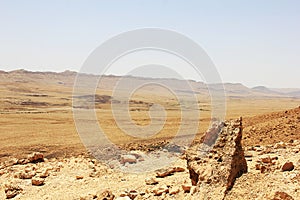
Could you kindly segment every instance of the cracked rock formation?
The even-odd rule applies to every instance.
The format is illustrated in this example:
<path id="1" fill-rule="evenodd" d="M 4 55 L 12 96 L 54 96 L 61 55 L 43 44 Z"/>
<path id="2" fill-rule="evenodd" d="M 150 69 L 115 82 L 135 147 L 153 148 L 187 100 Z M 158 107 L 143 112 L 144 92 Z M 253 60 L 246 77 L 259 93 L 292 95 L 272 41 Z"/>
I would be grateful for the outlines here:
<path id="1" fill-rule="evenodd" d="M 187 153 L 187 164 L 190 174 L 192 184 L 198 187 L 198 192 L 194 195 L 196 199 L 224 199 L 227 193 L 232 187 L 236 178 L 247 172 L 247 165 L 241 143 L 242 135 L 242 118 L 236 120 L 223 122 L 214 124 L 204 137 L 201 144 L 196 144 L 189 149 Z"/>

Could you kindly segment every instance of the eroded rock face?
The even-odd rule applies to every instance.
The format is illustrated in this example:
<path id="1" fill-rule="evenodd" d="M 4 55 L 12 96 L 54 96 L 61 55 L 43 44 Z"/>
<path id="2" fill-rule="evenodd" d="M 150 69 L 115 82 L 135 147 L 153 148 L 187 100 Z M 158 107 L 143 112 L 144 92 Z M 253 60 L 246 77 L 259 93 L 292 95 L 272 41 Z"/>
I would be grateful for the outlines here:
<path id="1" fill-rule="evenodd" d="M 228 121 L 220 123 L 214 124 L 210 130 L 208 131 L 203 139 L 201 144 L 196 144 L 187 151 L 187 164 L 190 174 L 192 184 L 197 186 L 199 191 L 197 194 L 199 199 L 224 199 L 225 195 L 232 187 L 236 178 L 247 172 L 247 165 L 241 143 L 242 135 L 242 119 L 237 119 L 239 120 Z"/>

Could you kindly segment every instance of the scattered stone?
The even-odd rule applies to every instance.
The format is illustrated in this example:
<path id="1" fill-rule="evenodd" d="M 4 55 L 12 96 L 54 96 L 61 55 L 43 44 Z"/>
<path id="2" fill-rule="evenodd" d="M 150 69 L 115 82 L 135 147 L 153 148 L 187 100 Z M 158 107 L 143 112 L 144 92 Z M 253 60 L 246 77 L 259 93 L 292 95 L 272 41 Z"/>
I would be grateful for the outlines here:
<path id="1" fill-rule="evenodd" d="M 166 177 L 167 176 L 173 175 L 176 172 L 184 172 L 185 170 L 184 168 L 178 167 L 169 167 L 171 168 L 156 170 L 156 173 L 157 177 L 162 178 Z"/>
<path id="2" fill-rule="evenodd" d="M 169 190 L 169 194 L 174 195 L 179 193 L 180 191 L 179 187 L 171 187 Z"/>
<path id="3" fill-rule="evenodd" d="M 192 185 L 190 185 L 184 184 L 186 185 L 182 185 L 182 188 L 185 193 L 189 193 L 191 190 Z"/>
<path id="4" fill-rule="evenodd" d="M 34 171 L 32 171 L 27 173 L 25 172 L 20 172 L 18 176 L 20 179 L 30 179 L 36 175 L 36 172 Z"/>
<path id="5" fill-rule="evenodd" d="M 5 184 L 4 187 L 5 192 L 7 200 L 8 199 L 9 199 L 13 198 L 19 194 L 20 194 L 23 189 L 18 186 L 18 185 L 11 183 L 7 183 L 9 184 Z"/>
<path id="6" fill-rule="evenodd" d="M 115 196 L 111 191 L 107 190 L 103 191 L 103 192 L 96 195 L 97 197 L 97 199 L 105 200 L 103 199 L 108 200 L 112 200 L 116 197 Z"/>
<path id="7" fill-rule="evenodd" d="M 271 160 L 270 156 L 266 157 L 261 158 L 261 162 L 266 163 L 272 163 L 272 158 Z"/>
<path id="8" fill-rule="evenodd" d="M 167 152 L 182 153 L 184 153 L 184 148 L 178 145 L 174 144 L 167 144 L 164 148 L 164 150 L 167 150 Z"/>
<path id="9" fill-rule="evenodd" d="M 276 143 L 274 146 L 275 149 L 286 148 L 286 144 L 283 142 L 278 142 L 280 143 Z"/>
<path id="10" fill-rule="evenodd" d="M 32 185 L 36 186 L 40 186 L 44 185 L 45 181 L 44 179 L 37 177 L 33 177 L 31 183 L 32 181 Z"/>
<path id="11" fill-rule="evenodd" d="M 42 171 L 39 176 L 41 178 L 47 178 L 50 174 L 48 169 L 47 169 L 43 171 Z"/>
<path id="12" fill-rule="evenodd" d="M 133 155 L 123 155 L 122 154 L 120 163 L 124 165 L 124 164 L 129 163 L 130 164 L 137 163 L 137 160 L 135 156 Z"/>
<path id="13" fill-rule="evenodd" d="M 263 165 L 260 167 L 260 172 L 263 173 L 265 173 L 267 171 L 267 167 Z"/>
<path id="14" fill-rule="evenodd" d="M 19 159 L 18 162 L 18 164 L 22 164 L 23 165 L 29 163 L 29 160 L 27 159 Z"/>
<path id="15" fill-rule="evenodd" d="M 27 159 L 28 159 L 30 163 L 33 163 L 44 162 L 44 155 L 42 153 L 38 152 L 33 152 L 35 153 L 29 154 Z"/>
<path id="16" fill-rule="evenodd" d="M 271 200 L 294 200 L 294 198 L 287 194 L 288 193 L 282 192 L 277 191 L 274 196 Z"/>
<path id="17" fill-rule="evenodd" d="M 154 178 L 146 178 L 145 181 L 146 184 L 149 185 L 154 185 L 158 184 L 158 180 Z"/>
<path id="18" fill-rule="evenodd" d="M 18 159 L 16 158 L 10 158 L 10 159 L 4 162 L 4 165 L 7 167 L 12 166 L 18 164 Z"/>
<path id="19" fill-rule="evenodd" d="M 138 192 L 134 190 L 133 190 L 129 191 L 129 192 L 127 196 L 131 198 L 129 199 L 134 199 L 138 196 Z"/>
<path id="20" fill-rule="evenodd" d="M 77 175 L 76 178 L 78 180 L 83 179 L 83 176 Z"/>
<path id="21" fill-rule="evenodd" d="M 192 195 L 198 192 L 197 186 L 192 186 L 190 192 Z"/>
<path id="22" fill-rule="evenodd" d="M 292 171 L 294 168 L 294 166 L 292 162 L 286 162 L 282 167 L 282 171 Z"/>
<path id="23" fill-rule="evenodd" d="M 164 193 L 168 193 L 169 192 L 169 188 L 165 185 L 159 187 L 155 187 L 152 191 L 152 194 L 153 192 L 155 196 L 160 196 Z"/>

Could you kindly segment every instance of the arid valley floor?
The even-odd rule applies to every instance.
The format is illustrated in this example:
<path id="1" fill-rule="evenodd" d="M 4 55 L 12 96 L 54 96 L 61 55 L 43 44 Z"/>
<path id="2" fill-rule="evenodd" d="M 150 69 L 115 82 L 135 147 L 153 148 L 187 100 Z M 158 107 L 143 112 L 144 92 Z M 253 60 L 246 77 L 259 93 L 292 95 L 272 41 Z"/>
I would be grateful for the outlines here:
<path id="1" fill-rule="evenodd" d="M 80 139 L 74 123 L 72 106 L 74 81 L 76 77 L 76 73 L 68 71 L 61 73 L 43 72 L 30 72 L 23 70 L 19 70 L 11 72 L 0 71 L 0 199 L 10 198 L 19 199 L 200 199 L 288 199 L 300 200 L 300 89 L 287 91 L 262 87 L 248 88 L 240 84 L 224 83 L 226 95 L 226 127 L 231 127 L 231 120 L 242 118 L 242 126 L 238 128 L 242 140 L 234 139 L 236 144 L 226 141 L 217 141 L 218 145 L 236 150 L 241 142 L 243 152 L 240 157 L 246 161 L 247 171 L 238 175 L 232 185 L 225 189 L 208 177 L 218 174 L 223 166 L 225 175 L 231 177 L 232 167 L 226 160 L 218 160 L 217 165 L 221 164 L 221 168 L 215 168 L 213 159 L 216 155 L 234 160 L 235 153 L 231 154 L 214 146 L 215 153 L 207 155 L 207 165 L 197 171 L 200 181 L 192 185 L 190 164 L 196 160 L 189 161 L 189 148 L 183 149 L 175 162 L 161 170 L 142 173 L 127 173 L 115 169 L 93 158 L 85 148 Z M 133 166 L 145 161 L 139 158 L 146 153 L 158 151 L 167 151 L 164 147 L 174 136 L 181 123 L 180 108 L 176 99 L 172 94 L 162 88 L 143 88 L 135 93 L 130 100 L 130 112 L 132 119 L 136 124 L 143 126 L 150 124 L 149 109 L 153 103 L 158 103 L 164 106 L 167 113 L 167 118 L 164 128 L 157 134 L 146 139 L 133 138 L 125 134 L 118 128 L 111 111 L 111 105 L 113 88 L 119 77 L 111 76 L 105 76 L 96 91 L 95 100 L 96 112 L 99 124 L 112 142 L 136 156 L 136 160 L 125 162 L 125 166 Z M 197 94 L 200 114 L 198 130 L 193 145 L 199 145 L 210 127 L 211 109 L 209 94 L 204 83 L 190 81 Z M 201 196 L 202 180 L 211 191 L 209 196 Z M 143 78 L 126 77 L 130 80 L 142 81 Z M 166 80 L 176 85 L 179 80 Z M 93 75 L 86 75 L 87 80 L 94 79 Z M 216 195 L 219 185 L 221 196 Z M 195 120 L 192 115 L 190 121 Z M 212 169 L 208 173 L 209 165 Z M 88 100 L 87 95 L 84 100 Z"/>

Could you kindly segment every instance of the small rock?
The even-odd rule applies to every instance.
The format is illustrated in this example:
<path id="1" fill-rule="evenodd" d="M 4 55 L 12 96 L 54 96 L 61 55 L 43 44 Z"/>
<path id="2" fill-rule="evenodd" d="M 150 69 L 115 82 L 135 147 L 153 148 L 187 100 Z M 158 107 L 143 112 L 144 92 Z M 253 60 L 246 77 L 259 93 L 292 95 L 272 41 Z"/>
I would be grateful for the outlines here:
<path id="1" fill-rule="evenodd" d="M 294 168 L 294 166 L 292 162 L 286 162 L 282 167 L 282 171 L 292 171 Z"/>
<path id="2" fill-rule="evenodd" d="M 12 158 L 10 159 L 6 161 L 5 161 L 4 165 L 7 167 L 12 166 L 18 164 L 18 159 L 16 158 Z"/>
<path id="3" fill-rule="evenodd" d="M 120 163 L 123 164 L 129 163 L 130 164 L 136 163 L 137 161 L 136 157 L 133 155 L 123 155 L 122 154 Z"/>
<path id="4" fill-rule="evenodd" d="M 272 158 L 271 160 L 270 156 L 266 157 L 261 158 L 261 161 L 264 163 L 272 163 Z"/>
<path id="5" fill-rule="evenodd" d="M 126 190 L 124 193 L 123 191 L 120 195 L 120 197 L 124 197 L 128 195 L 128 192 Z"/>
<path id="6" fill-rule="evenodd" d="M 261 174 L 262 173 L 266 172 L 267 169 L 266 166 L 261 166 L 260 169 Z"/>
<path id="7" fill-rule="evenodd" d="M 29 163 L 29 160 L 27 159 L 19 159 L 18 162 L 18 164 L 25 164 Z"/>
<path id="8" fill-rule="evenodd" d="M 171 187 L 169 190 L 169 194 L 174 195 L 179 193 L 180 191 L 179 187 Z"/>
<path id="9" fill-rule="evenodd" d="M 49 176 L 50 174 L 49 175 L 49 170 L 44 170 L 44 172 L 43 170 L 39 176 L 41 178 L 45 178 Z"/>
<path id="10" fill-rule="evenodd" d="M 196 194 L 194 193 L 198 192 L 197 186 L 192 186 L 190 192 L 192 194 Z"/>
<path id="11" fill-rule="evenodd" d="M 33 163 L 42 162 L 44 161 L 44 155 L 42 153 L 38 152 L 33 152 L 35 153 L 29 154 L 27 160 L 28 158 L 29 162 Z"/>
<path id="12" fill-rule="evenodd" d="M 142 157 L 141 153 L 136 151 L 131 151 L 130 154 L 131 155 L 135 156 L 136 159 L 138 159 Z"/>
<path id="13" fill-rule="evenodd" d="M 256 170 L 260 170 L 261 166 L 260 164 L 256 164 L 255 167 Z"/>
<path id="14" fill-rule="evenodd" d="M 83 179 L 83 176 L 77 175 L 76 178 L 78 180 Z"/>
<path id="15" fill-rule="evenodd" d="M 155 196 L 160 196 L 164 193 L 168 193 L 169 192 L 169 188 L 167 186 L 163 185 L 164 186 L 157 187 L 152 190 L 152 194 L 153 192 Z"/>
<path id="16" fill-rule="evenodd" d="M 185 193 L 189 193 L 191 189 L 192 186 L 190 185 L 185 185 L 187 184 L 183 185 L 182 184 L 182 188 Z"/>
<path id="17" fill-rule="evenodd" d="M 115 196 L 111 191 L 107 190 L 106 190 L 98 194 L 97 195 L 97 199 L 113 200 L 115 197 Z"/>
<path id="18" fill-rule="evenodd" d="M 138 196 L 138 192 L 134 190 L 132 190 L 128 193 L 128 197 L 130 197 L 130 199 L 134 199 Z"/>
<path id="19" fill-rule="evenodd" d="M 147 185 L 154 185 L 158 184 L 158 180 L 154 178 L 146 178 L 145 181 Z"/>
<path id="20" fill-rule="evenodd" d="M 20 193 L 23 189 L 21 188 L 17 185 L 10 183 L 9 184 L 5 184 L 4 187 L 5 192 L 7 200 L 8 199 L 9 199 L 13 198 L 19 194 L 20 194 Z"/>
<path id="21" fill-rule="evenodd" d="M 277 191 L 274 196 L 271 200 L 294 200 L 293 197 L 292 197 L 286 193 L 285 192 L 281 192 Z"/>
<path id="22" fill-rule="evenodd" d="M 286 144 L 283 142 L 278 142 L 280 143 L 276 143 L 274 146 L 274 149 L 286 148 Z"/>
<path id="23" fill-rule="evenodd" d="M 39 186 L 45 185 L 44 184 L 45 180 L 41 178 L 36 177 L 32 178 L 32 179 L 31 183 L 32 181 L 32 185 Z"/>
<path id="24" fill-rule="evenodd" d="M 156 173 L 157 177 L 162 178 L 167 177 L 165 176 L 169 176 L 175 173 L 176 172 L 184 172 L 185 170 L 184 168 L 180 167 L 171 167 L 171 168 L 156 170 Z"/>
<path id="25" fill-rule="evenodd" d="M 26 173 L 27 172 L 22 172 L 17 176 L 21 179 L 30 179 L 36 175 L 35 171 L 33 171 Z"/>

